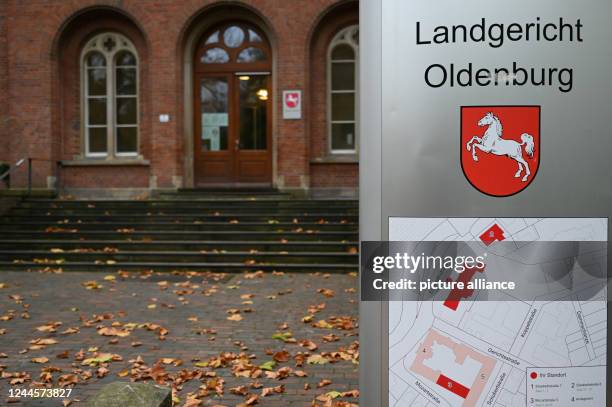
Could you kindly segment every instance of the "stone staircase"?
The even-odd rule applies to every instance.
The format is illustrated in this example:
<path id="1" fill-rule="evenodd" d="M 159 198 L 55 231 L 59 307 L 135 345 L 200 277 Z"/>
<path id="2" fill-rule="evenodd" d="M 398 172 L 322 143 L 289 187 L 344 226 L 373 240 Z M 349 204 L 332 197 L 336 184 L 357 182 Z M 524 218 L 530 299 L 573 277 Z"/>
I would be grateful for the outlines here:
<path id="1" fill-rule="evenodd" d="M 275 190 L 229 191 L 196 189 L 160 194 L 149 200 L 70 200 L 29 198 L 22 200 L 0 218 L 0 269 L 107 271 L 132 270 L 174 271 L 181 270 L 226 272 L 252 270 L 347 272 L 358 271 L 358 202 L 353 200 L 298 199 Z"/>

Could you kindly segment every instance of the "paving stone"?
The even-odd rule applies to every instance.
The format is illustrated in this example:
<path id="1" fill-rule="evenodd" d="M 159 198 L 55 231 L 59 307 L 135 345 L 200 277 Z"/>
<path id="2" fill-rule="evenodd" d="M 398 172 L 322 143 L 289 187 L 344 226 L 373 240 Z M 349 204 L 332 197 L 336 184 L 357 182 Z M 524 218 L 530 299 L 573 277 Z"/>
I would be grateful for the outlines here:
<path id="1" fill-rule="evenodd" d="M 234 406 L 244 401 L 244 397 L 231 394 L 230 388 L 249 384 L 256 380 L 234 376 L 230 367 L 213 369 L 196 367 L 197 360 L 205 361 L 224 352 L 241 353 L 241 344 L 246 347 L 245 354 L 252 355 L 251 363 L 256 366 L 273 359 L 269 352 L 287 351 L 293 356 L 308 349 L 271 338 L 276 331 L 290 331 L 297 340 L 309 339 L 319 346 L 314 353 L 335 352 L 358 341 L 358 316 L 357 277 L 353 274 L 289 273 L 280 274 L 134 273 L 66 272 L 59 274 L 0 271 L 0 290 L 0 330 L 7 330 L 0 337 L 0 352 L 7 356 L 0 359 L 0 370 L 4 375 L 22 372 L 30 376 L 21 383 L 9 384 L 13 377 L 0 378 L 0 405 L 7 405 L 10 388 L 29 388 L 36 382 L 42 382 L 41 373 L 52 366 L 62 371 L 51 371 L 51 380 L 43 386 L 58 388 L 61 375 L 77 374 L 79 383 L 65 387 L 72 388 L 71 406 L 83 405 L 105 385 L 118 381 L 130 381 L 130 376 L 120 376 L 131 369 L 134 360 L 141 358 L 149 367 L 165 358 L 179 359 L 182 365 L 160 364 L 174 378 L 184 370 L 212 371 L 225 380 L 224 394 L 204 396 L 202 406 L 219 405 Z M 295 359 L 275 366 L 304 370 L 308 377 L 291 376 L 285 380 L 269 379 L 264 376 L 257 379 L 265 388 L 285 384 L 286 393 L 260 398 L 258 406 L 309 406 L 317 396 L 333 390 L 341 392 L 358 389 L 358 365 L 349 360 L 319 365 L 296 366 Z M 314 314 L 313 322 L 335 316 L 349 316 L 356 325 L 351 329 L 320 329 L 302 321 L 310 306 L 325 303 L 325 308 Z M 98 366 L 83 363 L 101 352 L 117 355 L 122 359 L 102 364 L 109 372 L 97 378 Z M 195 392 L 206 382 L 205 378 L 184 381 L 177 389 L 177 396 L 183 405 L 189 393 Z M 63 399 L 22 399 L 15 406 L 62 406 Z M 114 325 L 130 332 L 124 337 L 100 335 L 97 329 Z M 169 331 L 162 341 L 156 332 L 137 327 L 147 323 L 156 323 Z M 35 339 L 53 339 L 56 343 L 32 349 Z M 240 310 L 242 321 L 230 321 L 228 310 Z M 332 333 L 339 337 L 337 342 L 325 342 L 322 337 Z M 332 289 L 335 294 L 329 298 L 318 292 L 320 288 Z M 327 378 L 333 383 L 318 390 L 316 384 Z M 33 358 L 49 358 L 47 363 L 33 363 Z M 356 404 L 358 400 L 353 397 L 341 399 Z M 262 389 L 249 389 L 253 394 L 260 394 Z M 58 322 L 53 333 L 47 327 Z M 216 333 L 206 333 L 205 329 L 214 329 Z M 303 390 L 306 383 L 310 384 L 310 390 Z M 82 350 L 84 359 L 76 358 Z"/>

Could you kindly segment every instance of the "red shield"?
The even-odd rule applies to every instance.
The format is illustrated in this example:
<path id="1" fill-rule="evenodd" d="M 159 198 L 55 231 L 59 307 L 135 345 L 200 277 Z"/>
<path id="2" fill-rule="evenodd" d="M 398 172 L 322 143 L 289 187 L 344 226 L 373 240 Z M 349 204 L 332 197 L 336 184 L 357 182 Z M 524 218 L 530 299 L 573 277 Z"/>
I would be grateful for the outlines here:
<path id="1" fill-rule="evenodd" d="M 464 174 L 471 185 L 484 194 L 499 197 L 514 195 L 530 185 L 538 171 L 540 159 L 540 106 L 461 106 L 461 132 L 460 147 L 461 163 Z"/>
<path id="2" fill-rule="evenodd" d="M 299 100 L 299 94 L 296 92 L 289 92 L 285 94 L 285 102 L 288 108 L 293 108 L 297 107 Z"/>

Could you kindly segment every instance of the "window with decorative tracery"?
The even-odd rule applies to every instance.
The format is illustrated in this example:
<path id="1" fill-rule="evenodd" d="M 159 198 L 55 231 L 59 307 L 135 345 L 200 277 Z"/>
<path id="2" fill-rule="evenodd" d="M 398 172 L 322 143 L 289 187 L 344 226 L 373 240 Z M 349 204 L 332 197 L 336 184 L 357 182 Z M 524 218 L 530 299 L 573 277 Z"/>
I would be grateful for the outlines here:
<path id="1" fill-rule="evenodd" d="M 136 156 L 138 152 L 138 59 L 135 47 L 125 36 L 117 33 L 102 33 L 89 40 L 83 49 L 81 57 L 82 85 L 83 136 L 83 152 L 86 157 L 123 157 Z"/>

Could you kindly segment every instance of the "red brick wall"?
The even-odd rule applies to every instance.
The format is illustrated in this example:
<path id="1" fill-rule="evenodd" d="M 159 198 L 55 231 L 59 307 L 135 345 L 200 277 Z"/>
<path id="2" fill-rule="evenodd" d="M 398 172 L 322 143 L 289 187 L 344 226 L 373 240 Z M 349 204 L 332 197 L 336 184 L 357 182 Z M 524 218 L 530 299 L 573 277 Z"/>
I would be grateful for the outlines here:
<path id="1" fill-rule="evenodd" d="M 62 173 L 62 185 L 66 185 L 75 188 L 147 188 L 149 185 L 149 168 L 143 167 L 115 166 L 117 167 L 83 167 L 67 168 Z"/>
<path id="2" fill-rule="evenodd" d="M 5 125 L 2 143 L 9 151 L 9 162 L 14 163 L 22 157 L 35 157 L 41 159 L 49 159 L 51 155 L 51 101 L 50 56 L 44 52 L 44 44 L 49 43 L 54 33 L 46 32 L 42 20 L 48 18 L 49 14 L 31 11 L 23 2 L 5 1 L 2 6 L 6 11 L 7 26 L 5 32 L 6 53 L 8 72 L 6 76 L 6 103 L 2 109 Z M 46 176 L 50 174 L 50 165 L 42 163 L 36 163 L 34 180 L 36 186 L 46 186 Z M 11 176 L 13 185 L 25 182 L 25 172 L 23 167 Z"/>
<path id="3" fill-rule="evenodd" d="M 115 29 L 127 35 L 137 46 L 141 60 L 140 85 L 141 152 L 150 163 L 150 167 L 83 167 L 66 169 L 61 178 L 64 186 L 119 187 L 147 187 L 149 176 L 156 176 L 158 187 L 172 187 L 173 176 L 184 176 L 183 61 L 185 40 L 196 26 L 198 18 L 211 10 L 213 6 L 226 7 L 228 3 L 208 0 L 160 0 L 150 7 L 140 0 L 28 0 L 5 0 L 0 3 L 0 22 L 7 21 L 6 27 L 0 26 L 0 101 L 5 108 L 0 114 L 0 158 L 7 157 L 12 160 L 22 156 L 32 156 L 47 160 L 70 159 L 80 151 L 80 132 L 78 55 L 83 42 L 99 29 Z M 321 134 L 309 129 L 309 105 L 305 106 L 305 120 L 283 120 L 280 93 L 285 89 L 303 89 L 307 100 L 315 88 L 310 87 L 310 46 L 324 16 L 344 6 L 345 1 L 331 0 L 245 0 L 230 3 L 250 11 L 268 24 L 275 55 L 276 100 L 277 104 L 275 123 L 277 184 L 282 187 L 306 187 L 317 184 L 319 177 L 311 174 L 310 160 Z M 35 174 L 35 185 L 45 187 L 47 175 L 54 175 L 54 164 L 40 164 Z M 337 179 L 347 179 L 342 174 L 349 166 L 329 166 L 328 171 L 340 171 Z M 160 123 L 157 118 L 162 112 L 170 115 L 171 123 Z"/>
<path id="4" fill-rule="evenodd" d="M 311 185 L 314 187 L 323 188 L 346 187 L 357 187 L 359 172 L 358 164 L 328 163 L 323 164 L 311 164 Z"/>
<path id="5" fill-rule="evenodd" d="M 7 30 L 8 22 L 6 16 L 7 8 L 5 2 L 0 2 L 0 106 L 6 108 L 7 102 L 8 68 L 7 45 Z M 0 161 L 9 161 L 9 152 L 7 128 L 6 129 L 8 117 L 4 115 L 0 114 Z"/>
<path id="6" fill-rule="evenodd" d="M 327 57 L 329 45 L 335 34 L 342 29 L 350 25 L 357 24 L 359 19 L 357 3 L 347 3 L 337 7 L 325 16 L 318 24 L 313 33 L 310 50 L 310 80 L 309 93 L 310 97 L 309 122 L 311 173 L 311 187 L 358 187 L 358 164 L 351 164 L 345 163 L 339 164 L 331 162 L 315 163 L 311 162 L 318 160 L 327 161 L 330 156 L 329 149 L 327 106 Z M 342 160 L 347 157 L 337 157 Z"/>

